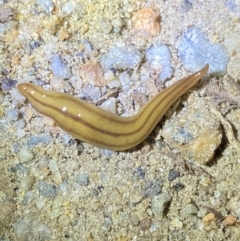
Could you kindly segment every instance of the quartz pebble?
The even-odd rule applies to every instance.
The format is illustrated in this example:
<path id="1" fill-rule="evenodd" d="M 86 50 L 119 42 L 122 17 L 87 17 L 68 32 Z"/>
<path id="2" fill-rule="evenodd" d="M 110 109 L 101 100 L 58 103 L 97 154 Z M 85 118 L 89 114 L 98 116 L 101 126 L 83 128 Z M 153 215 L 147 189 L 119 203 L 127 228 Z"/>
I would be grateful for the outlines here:
<path id="1" fill-rule="evenodd" d="M 54 75 L 57 77 L 64 79 L 68 79 L 72 76 L 71 73 L 69 66 L 66 65 L 63 61 L 58 54 L 56 54 L 52 56 L 51 61 L 51 69 Z"/>
<path id="2" fill-rule="evenodd" d="M 133 46 L 126 46 L 120 47 L 114 46 L 116 47 L 111 48 L 108 53 L 104 54 L 101 58 L 100 64 L 106 69 L 108 69 L 112 67 L 119 69 L 133 68 L 137 67 L 140 63 L 143 57 L 139 50 L 135 49 L 137 48 Z"/>
<path id="3" fill-rule="evenodd" d="M 160 31 L 160 17 L 159 15 L 154 9 L 150 8 L 144 8 L 134 13 L 133 14 L 132 18 L 133 26 L 133 33 L 134 35 L 138 35 L 145 38 L 149 38 L 149 37 L 157 35 Z"/>
<path id="4" fill-rule="evenodd" d="M 228 61 L 229 59 L 227 53 L 222 44 L 218 43 L 211 43 L 202 31 L 202 30 L 194 26 L 190 27 L 184 34 L 180 44 L 178 47 L 178 53 L 180 58 L 183 63 L 185 69 L 191 72 L 195 72 L 202 68 L 207 64 L 209 64 L 208 74 L 216 75 L 221 76 L 226 72 Z"/>
<path id="5" fill-rule="evenodd" d="M 151 68 L 153 68 L 157 71 L 159 71 L 160 69 L 161 73 L 159 75 L 159 79 L 160 81 L 164 81 L 170 78 L 172 78 L 171 77 L 173 73 L 173 69 L 171 65 L 171 54 L 169 48 L 165 45 L 154 45 L 147 49 L 146 52 L 146 58 Z"/>
<path id="6" fill-rule="evenodd" d="M 36 1 L 39 6 L 47 13 L 48 13 L 52 12 L 54 8 L 54 4 L 53 4 L 52 0 L 38 0 Z"/>
<path id="7" fill-rule="evenodd" d="M 171 195 L 170 195 L 166 193 L 163 193 L 153 197 L 151 203 L 151 207 L 152 211 L 157 218 L 162 217 L 163 214 L 165 209 L 166 208 L 168 204 L 172 199 Z"/>
<path id="8" fill-rule="evenodd" d="M 34 156 L 31 150 L 30 150 L 26 147 L 22 147 L 19 152 L 20 161 L 24 163 L 32 161 L 32 160 Z"/>

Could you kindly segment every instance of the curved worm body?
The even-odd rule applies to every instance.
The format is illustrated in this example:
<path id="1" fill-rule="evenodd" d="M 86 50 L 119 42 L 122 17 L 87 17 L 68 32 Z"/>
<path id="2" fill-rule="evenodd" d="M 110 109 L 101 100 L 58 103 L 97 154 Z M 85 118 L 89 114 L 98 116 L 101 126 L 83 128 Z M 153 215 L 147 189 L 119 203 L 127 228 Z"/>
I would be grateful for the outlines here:
<path id="1" fill-rule="evenodd" d="M 44 115 L 51 117 L 61 128 L 74 137 L 80 140 L 102 148 L 118 151 L 129 149 L 141 143 L 151 132 L 171 105 L 182 95 L 189 89 L 195 85 L 206 73 L 208 69 L 208 64 L 203 69 L 193 74 L 178 81 L 169 87 L 159 93 L 142 107 L 136 115 L 129 117 L 122 117 L 115 115 L 100 108 L 75 97 L 62 93 L 52 91 L 48 91 L 36 85 L 28 83 L 22 83 L 17 85 L 18 90 L 25 96 L 36 110 Z"/>

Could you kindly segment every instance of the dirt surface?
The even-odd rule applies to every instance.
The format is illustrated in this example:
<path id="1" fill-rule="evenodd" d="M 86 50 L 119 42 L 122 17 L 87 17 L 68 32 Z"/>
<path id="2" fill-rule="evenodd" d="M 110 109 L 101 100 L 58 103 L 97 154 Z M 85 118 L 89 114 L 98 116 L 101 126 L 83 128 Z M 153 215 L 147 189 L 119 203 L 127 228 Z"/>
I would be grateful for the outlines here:
<path id="1" fill-rule="evenodd" d="M 46 1 L 44 6 L 41 1 L 0 1 L 0 87 L 0 241 L 21 240 L 64 240 L 68 241 L 89 240 L 116 240 L 120 241 L 129 240 L 147 241 L 154 240 L 239 240 L 240 196 L 239 192 L 240 148 L 239 100 L 240 88 L 238 84 L 240 56 L 239 1 L 181 1 L 153 1 L 149 2 L 125 0 L 102 1 L 78 0 L 70 2 L 64 1 Z M 177 48 L 183 32 L 191 25 L 201 28 L 211 41 L 223 44 L 229 55 L 229 62 L 227 72 L 223 77 L 206 77 L 178 101 L 169 111 L 150 136 L 140 145 L 130 150 L 121 152 L 111 152 L 74 139 L 56 126 L 52 120 L 37 113 L 16 89 L 16 83 L 31 82 L 41 85 L 45 88 L 64 92 L 83 98 L 87 101 L 94 103 L 113 97 L 117 104 L 113 112 L 120 114 L 132 115 L 162 88 L 189 74 L 184 69 L 177 53 Z M 157 43 L 163 43 L 169 46 L 172 56 L 173 78 L 165 83 L 156 82 L 156 75 L 143 63 L 128 72 L 132 85 L 127 91 L 123 88 L 111 89 L 109 82 L 116 80 L 123 70 L 118 70 L 113 78 L 99 65 L 101 56 L 114 46 L 134 45 L 144 56 L 146 48 Z M 72 77 L 64 80 L 52 74 L 50 61 L 53 54 L 59 54 L 71 69 Z M 90 94 L 93 88 L 101 97 L 83 95 L 82 89 L 88 84 Z M 192 134 L 190 139 L 181 139 L 182 131 Z M 146 71 L 150 71 L 149 81 L 141 81 Z M 87 82 L 92 70 L 97 78 Z M 153 23 L 145 22 L 146 18 L 152 19 Z M 192 138 L 197 147 L 192 148 Z"/>

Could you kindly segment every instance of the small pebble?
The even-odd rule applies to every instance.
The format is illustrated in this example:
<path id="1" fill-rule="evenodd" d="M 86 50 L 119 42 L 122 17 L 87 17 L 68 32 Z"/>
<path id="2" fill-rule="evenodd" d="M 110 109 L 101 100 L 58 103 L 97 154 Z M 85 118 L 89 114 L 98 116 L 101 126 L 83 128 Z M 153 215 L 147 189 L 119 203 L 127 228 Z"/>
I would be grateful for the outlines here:
<path id="1" fill-rule="evenodd" d="M 25 176 L 24 176 L 20 183 L 20 185 L 19 185 L 22 190 L 28 190 L 32 187 L 34 179 L 34 177 L 27 175 Z"/>
<path id="2" fill-rule="evenodd" d="M 100 105 L 100 107 L 114 114 L 117 114 L 116 103 L 116 98 L 112 97 L 109 98 Z"/>
<path id="3" fill-rule="evenodd" d="M 227 53 L 222 44 L 218 43 L 212 43 L 208 40 L 206 36 L 202 31 L 202 30 L 194 26 L 188 28 L 184 34 L 180 44 L 178 47 L 178 53 L 180 58 L 183 63 L 184 67 L 187 71 L 195 72 L 203 68 L 208 62 L 209 66 L 208 74 L 220 76 L 225 74 L 227 66 L 229 59 Z"/>
<path id="4" fill-rule="evenodd" d="M 224 226 L 232 226 L 236 224 L 237 220 L 237 218 L 231 214 L 230 214 L 222 221 L 224 222 L 222 222 Z"/>
<path id="5" fill-rule="evenodd" d="M 25 103 L 23 102 L 27 99 L 20 93 L 19 92 L 15 87 L 14 89 L 12 89 L 9 91 L 11 96 L 11 100 L 16 102 L 23 103 Z"/>
<path id="6" fill-rule="evenodd" d="M 55 172 L 59 171 L 58 165 L 56 161 L 52 159 L 49 161 L 49 167 L 50 171 L 54 173 Z"/>
<path id="7" fill-rule="evenodd" d="M 168 180 L 171 181 L 172 181 L 178 177 L 180 177 L 180 172 L 179 171 L 171 170 L 170 171 L 168 176 Z"/>
<path id="8" fill-rule="evenodd" d="M 63 41 L 69 38 L 70 36 L 70 35 L 68 31 L 69 30 L 63 29 L 59 29 L 57 33 L 57 36 L 60 41 Z"/>
<path id="9" fill-rule="evenodd" d="M 68 79 L 72 76 L 71 72 L 70 67 L 65 64 L 58 54 L 56 54 L 52 56 L 51 61 L 51 69 L 54 75 L 57 77 L 64 79 Z"/>
<path id="10" fill-rule="evenodd" d="M 82 43 L 84 47 L 85 52 L 90 55 L 94 54 L 94 47 L 93 46 L 88 40 L 84 39 L 83 39 Z"/>
<path id="11" fill-rule="evenodd" d="M 2 82 L 1 84 L 2 90 L 10 90 L 14 88 L 15 88 L 17 81 L 9 78 L 5 78 Z"/>
<path id="12" fill-rule="evenodd" d="M 7 110 L 6 116 L 9 120 L 16 121 L 18 118 L 19 114 L 18 110 L 9 110 L 8 112 Z"/>
<path id="13" fill-rule="evenodd" d="M 23 205 L 27 205 L 33 201 L 35 197 L 33 192 L 31 191 L 27 191 L 26 190 L 25 195 L 22 202 Z"/>
<path id="14" fill-rule="evenodd" d="M 71 14 L 74 10 L 75 8 L 75 6 L 72 2 L 68 1 L 70 2 L 66 2 L 64 5 L 62 9 L 64 13 L 65 16 L 67 16 Z"/>
<path id="15" fill-rule="evenodd" d="M 240 200 L 238 196 L 233 196 L 235 197 L 231 197 L 231 199 L 229 201 L 227 207 L 228 205 L 228 209 L 232 211 L 238 218 L 239 220 L 240 218 Z"/>
<path id="16" fill-rule="evenodd" d="M 96 27 L 100 28 L 103 33 L 108 34 L 110 33 L 113 27 L 111 23 L 108 18 L 103 17 L 99 22 L 97 26 Z"/>
<path id="17" fill-rule="evenodd" d="M 66 227 L 68 226 L 70 222 L 70 218 L 69 217 L 65 215 L 61 215 L 58 219 L 58 223 L 61 225 L 59 226 Z"/>
<path id="18" fill-rule="evenodd" d="M 20 129 L 25 127 L 25 123 L 26 124 L 24 120 L 25 119 L 21 119 L 17 121 L 14 123 L 14 125 L 16 128 L 20 128 Z"/>
<path id="19" fill-rule="evenodd" d="M 16 136 L 19 138 L 21 138 L 25 136 L 25 130 L 23 129 L 17 129 L 16 132 Z"/>
<path id="20" fill-rule="evenodd" d="M 178 191 L 184 188 L 185 187 L 184 184 L 180 183 L 175 183 L 177 184 L 173 185 L 173 188 L 177 191 Z"/>
<path id="21" fill-rule="evenodd" d="M 173 69 L 171 65 L 171 54 L 169 48 L 165 45 L 154 45 L 147 49 L 146 52 L 146 58 L 150 66 L 156 70 L 161 70 L 161 72 L 159 75 L 159 80 L 163 82 L 164 81 L 172 77 L 173 71 Z"/>
<path id="22" fill-rule="evenodd" d="M 216 218 L 214 214 L 213 213 L 209 213 L 202 218 L 204 224 L 207 225 L 208 225 L 212 222 L 216 220 Z"/>
<path id="23" fill-rule="evenodd" d="M 78 174 L 76 177 L 76 182 L 81 184 L 82 185 L 87 186 L 89 183 L 89 175 L 86 173 L 80 173 L 82 174 Z"/>
<path id="24" fill-rule="evenodd" d="M 32 160 L 34 156 L 31 150 L 30 150 L 26 147 L 22 147 L 19 152 L 20 161 L 24 163 L 32 161 Z"/>
<path id="25" fill-rule="evenodd" d="M 139 65 L 143 57 L 140 51 L 135 48 L 137 47 L 131 46 L 127 46 L 119 47 L 115 46 L 110 49 L 108 53 L 104 54 L 101 58 L 100 64 L 106 69 L 111 69 L 109 68 L 114 67 L 117 69 L 135 68 Z"/>
<path id="26" fill-rule="evenodd" d="M 134 215 L 131 216 L 131 223 L 133 226 L 137 226 L 138 225 L 140 221 L 138 216 L 134 214 Z"/>
<path id="27" fill-rule="evenodd" d="M 33 218 L 25 217 L 24 218 L 18 219 L 12 226 L 15 232 L 16 238 L 16 240 L 23 241 L 25 241 L 36 240 L 36 236 L 38 241 L 46 241 L 51 239 L 52 232 L 50 230 L 48 226 L 43 223 L 41 223 L 38 221 L 37 220 L 37 216 L 35 221 Z"/>
<path id="28" fill-rule="evenodd" d="M 47 183 L 44 181 L 39 181 L 37 184 L 37 188 L 40 194 L 41 195 L 49 199 L 54 199 L 57 194 L 57 189 L 55 185 Z"/>
<path id="29" fill-rule="evenodd" d="M 114 151 L 105 149 L 101 149 L 101 154 L 107 158 L 110 158 L 114 153 Z"/>
<path id="30" fill-rule="evenodd" d="M 187 204 L 184 208 L 184 212 L 188 215 L 193 215 L 198 213 L 198 208 L 193 204 Z"/>
<path id="31" fill-rule="evenodd" d="M 101 97 L 101 90 L 100 88 L 96 86 L 84 85 L 82 89 L 81 96 L 81 98 L 86 99 L 90 98 L 91 100 L 96 101 L 100 99 Z"/>
<path id="32" fill-rule="evenodd" d="M 10 20 L 11 20 L 12 16 L 13 16 L 13 12 L 11 8 L 9 7 L 2 7 L 5 5 L 1 4 L 0 13 L 0 21 L 1 23 L 6 22 Z"/>
<path id="33" fill-rule="evenodd" d="M 148 218 L 144 218 L 140 221 L 140 225 L 139 223 L 141 230 L 145 231 L 149 229 L 151 225 L 151 220 Z"/>
<path id="34" fill-rule="evenodd" d="M 53 4 L 52 0 L 38 0 L 36 1 L 39 6 L 47 13 L 48 13 L 52 12 L 54 8 L 54 4 Z"/>
<path id="35" fill-rule="evenodd" d="M 132 18 L 133 26 L 133 33 L 134 35 L 138 35 L 145 38 L 148 38 L 155 35 L 159 34 L 160 30 L 160 17 L 159 15 L 154 9 L 150 8 L 144 8 L 134 13 L 133 14 Z"/>
<path id="36" fill-rule="evenodd" d="M 183 2 L 180 8 L 180 11 L 184 13 L 186 13 L 190 10 L 191 10 L 193 6 L 193 2 L 192 4 L 191 0 L 183 0 Z"/>
<path id="37" fill-rule="evenodd" d="M 43 136 L 39 136 L 41 137 L 35 136 L 30 137 L 28 141 L 27 140 L 27 145 L 30 146 L 35 146 L 39 144 L 40 143 L 44 144 L 45 145 L 46 145 L 52 142 L 52 137 L 49 135 L 45 135 Z"/>
<path id="38" fill-rule="evenodd" d="M 105 220 L 103 225 L 102 226 L 102 230 L 106 231 L 104 232 L 109 232 L 111 230 L 113 223 L 112 219 L 109 217 L 105 217 Z"/>
<path id="39" fill-rule="evenodd" d="M 174 218 L 170 223 L 170 224 L 172 227 L 182 229 L 183 225 L 183 224 L 178 218 Z"/>
<path id="40" fill-rule="evenodd" d="M 100 66 L 97 62 L 90 60 L 89 61 L 82 65 L 81 68 L 81 72 L 80 72 L 83 82 L 83 84 L 88 84 L 98 86 L 104 86 L 105 83 L 103 77 L 103 72 Z"/>
<path id="41" fill-rule="evenodd" d="M 127 92 L 131 86 L 131 81 L 128 71 L 126 71 L 122 72 L 119 76 L 119 79 L 121 83 L 123 92 Z"/>
<path id="42" fill-rule="evenodd" d="M 172 199 L 172 196 L 168 194 L 164 193 L 158 195 L 153 197 L 151 203 L 151 209 L 152 211 L 156 217 L 157 218 L 161 218 L 163 215 L 164 211 L 169 203 Z"/>
<path id="43" fill-rule="evenodd" d="M 162 186 L 162 184 L 161 180 L 157 179 L 154 179 L 148 183 L 142 192 L 142 194 L 143 198 L 156 196 L 157 195 L 161 192 Z"/>
<path id="44" fill-rule="evenodd" d="M 2 23 L 0 23 L 0 36 L 2 37 L 4 35 L 6 28 L 4 24 Z"/>
<path id="45" fill-rule="evenodd" d="M 40 199 L 36 201 L 36 208 L 39 210 L 43 209 L 45 207 L 47 199 L 46 198 L 42 198 L 42 196 Z"/>

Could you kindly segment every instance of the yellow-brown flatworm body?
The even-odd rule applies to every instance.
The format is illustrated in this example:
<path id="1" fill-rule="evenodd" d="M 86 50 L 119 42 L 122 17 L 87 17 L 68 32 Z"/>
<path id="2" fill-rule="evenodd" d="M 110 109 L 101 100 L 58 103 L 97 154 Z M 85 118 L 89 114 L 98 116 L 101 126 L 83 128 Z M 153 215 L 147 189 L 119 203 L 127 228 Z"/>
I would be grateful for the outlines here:
<path id="1" fill-rule="evenodd" d="M 48 91 L 36 85 L 28 83 L 21 83 L 17 85 L 18 90 L 25 96 L 36 110 L 42 114 L 51 117 L 61 128 L 74 137 L 80 140 L 102 148 L 118 151 L 126 150 L 137 145 L 143 141 L 151 132 L 171 105 L 182 95 L 193 86 L 207 73 L 208 65 L 206 65 L 203 69 L 184 78 L 178 81 L 169 87 L 159 93 L 144 105 L 135 116 L 123 117 L 115 115 L 80 99 L 66 94 L 52 91 Z"/>

